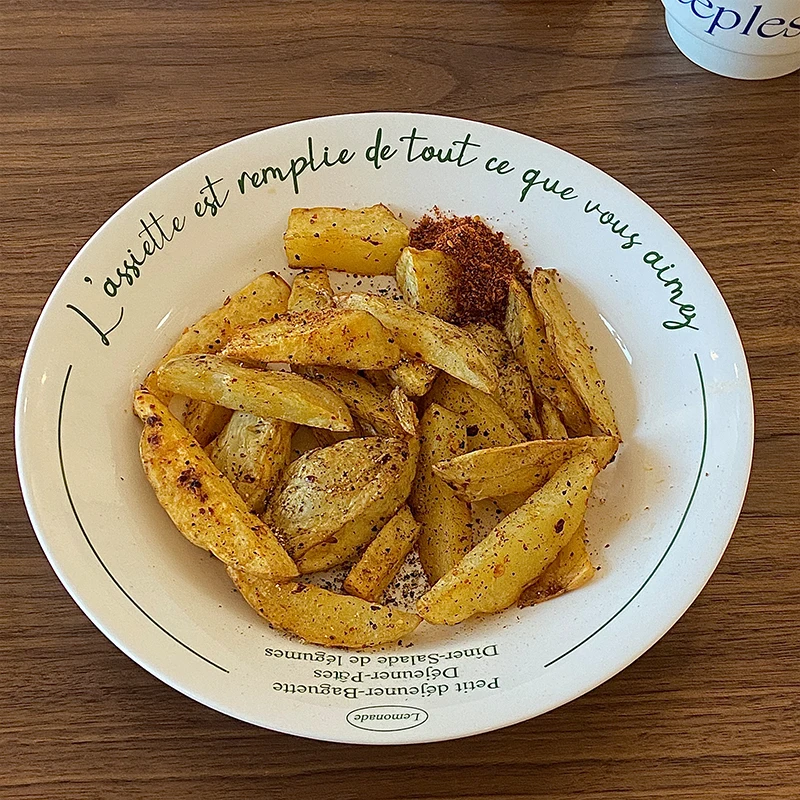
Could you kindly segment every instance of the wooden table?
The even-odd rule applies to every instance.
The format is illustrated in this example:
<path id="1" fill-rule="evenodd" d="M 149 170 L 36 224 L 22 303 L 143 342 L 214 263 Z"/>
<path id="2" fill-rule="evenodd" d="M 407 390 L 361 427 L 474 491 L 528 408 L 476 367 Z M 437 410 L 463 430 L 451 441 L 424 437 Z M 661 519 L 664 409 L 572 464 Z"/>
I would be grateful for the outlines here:
<path id="1" fill-rule="evenodd" d="M 0 796 L 7 798 L 203 798 L 236 796 L 346 798 L 715 798 L 800 798 L 800 382 L 798 278 L 800 267 L 800 74 L 757 84 L 729 80 L 703 72 L 681 56 L 666 36 L 661 5 L 653 0 L 482 2 L 316 2 L 160 3 L 6 0 L 0 8 L 0 228 L 2 403 L 2 536 L 0 540 Z M 751 486 L 740 523 L 720 567 L 694 606 L 664 639 L 619 676 L 574 703 L 525 724 L 466 740 L 423 746 L 375 748 L 322 744 L 258 729 L 222 716 L 178 694 L 135 665 L 102 636 L 67 596 L 38 547 L 19 494 L 12 443 L 14 394 L 25 347 L 40 309 L 61 273 L 87 238 L 121 204 L 164 172 L 209 148 L 252 131 L 305 117 L 374 109 L 428 111 L 473 118 L 529 133 L 578 154 L 625 183 L 669 219 L 706 264 L 732 309 L 748 354 L 757 406 L 757 437 Z"/>

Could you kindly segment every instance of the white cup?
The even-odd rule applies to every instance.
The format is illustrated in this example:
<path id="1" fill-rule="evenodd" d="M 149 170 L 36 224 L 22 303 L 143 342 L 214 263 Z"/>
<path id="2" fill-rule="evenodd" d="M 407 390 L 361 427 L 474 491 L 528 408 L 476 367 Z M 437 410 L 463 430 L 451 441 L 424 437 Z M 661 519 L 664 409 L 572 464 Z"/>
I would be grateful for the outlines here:
<path id="1" fill-rule="evenodd" d="M 724 76 L 741 79 L 756 80 L 774 78 L 800 69 L 800 0 L 683 0 L 662 0 L 665 9 L 668 32 L 676 45 L 685 56 L 705 69 Z"/>

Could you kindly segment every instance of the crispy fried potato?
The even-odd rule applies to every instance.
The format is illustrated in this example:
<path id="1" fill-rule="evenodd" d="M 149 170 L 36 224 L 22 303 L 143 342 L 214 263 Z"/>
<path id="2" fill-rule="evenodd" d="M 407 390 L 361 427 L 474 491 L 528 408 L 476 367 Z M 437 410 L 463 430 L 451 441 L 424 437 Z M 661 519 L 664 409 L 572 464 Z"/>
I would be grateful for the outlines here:
<path id="1" fill-rule="evenodd" d="M 171 392 L 236 410 L 246 411 L 259 417 L 280 419 L 313 427 L 327 428 L 333 430 L 350 430 L 354 424 L 344 401 L 329 390 L 290 372 L 254 369 L 241 366 L 221 356 L 213 355 L 185 355 L 171 360 L 160 366 L 156 372 L 159 385 Z"/>
<path id="2" fill-rule="evenodd" d="M 376 318 L 363 311 L 339 308 L 294 313 L 264 324 L 258 324 L 238 331 L 223 350 L 223 355 L 239 360 L 258 363 L 284 362 L 294 364 L 337 366 L 355 370 L 364 369 L 386 369 L 396 364 L 400 358 L 400 348 Z"/>
<path id="3" fill-rule="evenodd" d="M 420 531 L 420 526 L 416 521 L 407 506 L 403 506 L 398 512 L 381 530 L 369 545 L 364 553 L 349 572 L 344 582 L 344 588 L 347 593 L 372 602 L 378 601 L 396 575 L 402 564 L 414 546 Z"/>
<path id="4" fill-rule="evenodd" d="M 582 523 L 572 537 L 552 562 L 537 579 L 524 590 L 520 596 L 518 603 L 519 607 L 526 607 L 543 602 L 580 587 L 594 577 L 596 570 L 591 561 L 584 541 L 585 529 Z"/>
<path id="5" fill-rule="evenodd" d="M 395 217 L 385 205 L 379 204 L 365 208 L 351 209 L 327 207 L 291 209 L 284 238 L 284 245 L 289 266 L 294 268 L 309 267 L 348 272 L 363 275 L 393 274 L 395 265 L 401 251 L 408 243 L 409 231 L 406 225 Z"/>
<path id="6" fill-rule="evenodd" d="M 466 424 L 462 417 L 436 404 L 430 404 L 424 413 L 420 425 L 420 451 L 414 484 L 409 503 L 422 527 L 418 548 L 422 566 L 430 581 L 434 583 L 451 570 L 471 549 L 473 533 L 470 507 L 456 496 L 452 489 L 432 471 L 433 463 L 456 456 L 466 451 Z"/>
<path id="7" fill-rule="evenodd" d="M 564 374 L 548 341 L 542 317 L 525 288 L 516 280 L 512 280 L 509 289 L 505 326 L 506 335 L 519 361 L 528 368 L 534 391 L 540 396 L 549 400 L 561 413 L 568 428 L 576 435 L 589 435 L 591 430 L 588 414 Z"/>
<path id="8" fill-rule="evenodd" d="M 497 371 L 469 334 L 433 315 L 414 309 L 403 303 L 398 303 L 373 295 L 352 293 L 338 296 L 335 300 L 340 307 L 368 312 L 387 328 L 405 353 L 432 365 L 482 391 L 490 393 L 496 389 L 498 380 Z"/>
<path id="9" fill-rule="evenodd" d="M 544 485 L 564 462 L 585 450 L 590 450 L 603 470 L 615 454 L 619 443 L 614 437 L 583 437 L 563 440 L 538 440 L 505 447 L 496 447 L 474 451 L 438 462 L 433 465 L 434 472 L 450 486 L 459 498 L 467 502 L 475 502 L 487 498 L 498 498 L 517 493 L 529 496 Z"/>
<path id="10" fill-rule="evenodd" d="M 401 253 L 395 267 L 396 280 L 407 304 L 415 308 L 436 316 L 446 321 L 452 321 L 457 311 L 458 289 L 461 271 L 456 261 L 451 257 L 439 251 L 433 250 L 421 250 L 411 247 L 405 247 Z"/>
<path id="11" fill-rule="evenodd" d="M 335 432 L 330 430 L 318 428 L 311 428 L 309 429 L 317 443 L 320 447 L 326 447 L 346 439 L 355 438 L 360 438 L 366 435 L 362 429 L 358 419 L 353 418 L 353 430 L 345 432 Z"/>
<path id="12" fill-rule="evenodd" d="M 192 436 L 204 447 L 214 440 L 221 432 L 230 419 L 233 413 L 231 409 L 196 400 L 187 399 L 182 422 Z"/>
<path id="13" fill-rule="evenodd" d="M 297 558 L 307 550 L 332 538 L 341 527 L 366 513 L 372 504 L 391 494 L 394 486 L 402 483 L 415 467 L 415 455 L 409 442 L 402 439 L 367 438 L 349 439 L 328 447 L 307 452 L 290 464 L 269 504 L 269 516 L 281 532 L 288 551 Z"/>
<path id="14" fill-rule="evenodd" d="M 390 403 L 402 431 L 405 436 L 416 437 L 418 425 L 418 421 L 416 408 L 413 402 L 409 400 L 404 391 L 399 387 L 395 387 L 390 394 Z"/>
<path id="15" fill-rule="evenodd" d="M 517 360 L 503 332 L 489 323 L 472 323 L 463 327 L 474 337 L 480 347 L 492 361 L 498 371 L 499 381 L 497 390 L 492 396 L 516 424 L 523 435 L 529 439 L 542 439 L 542 431 L 538 418 L 534 393 L 528 372 Z"/>
<path id="16" fill-rule="evenodd" d="M 564 439 L 568 438 L 568 434 L 559 414 L 557 409 L 545 397 L 539 397 L 539 416 L 542 428 L 543 437 L 547 439 Z"/>
<path id="17" fill-rule="evenodd" d="M 140 443 L 140 454 L 145 473 L 155 492 L 159 502 L 169 515 L 178 529 L 190 542 L 210 552 L 228 565 L 277 580 L 286 580 L 298 575 L 296 566 L 281 545 L 270 527 L 252 514 L 226 478 L 218 470 L 201 447 L 159 399 L 142 388 L 134 396 L 134 410 L 145 424 Z"/>
<path id="18" fill-rule="evenodd" d="M 490 447 L 506 446 L 523 442 L 525 438 L 514 422 L 492 397 L 457 380 L 442 372 L 436 380 L 432 388 L 426 397 L 426 401 L 435 403 L 463 416 L 467 425 L 467 444 L 468 450 Z"/>
<path id="19" fill-rule="evenodd" d="M 294 277 L 288 301 L 288 311 L 293 312 L 299 312 L 324 309 L 332 306 L 334 295 L 327 272 L 323 270 L 305 270 Z"/>
<path id="20" fill-rule="evenodd" d="M 410 397 L 421 397 L 428 392 L 439 372 L 436 368 L 419 359 L 407 358 L 403 357 L 398 364 L 388 370 L 388 376 L 394 384 L 402 389 Z"/>
<path id="21" fill-rule="evenodd" d="M 551 479 L 522 506 L 502 520 L 463 560 L 438 582 L 418 601 L 417 611 L 426 621 L 436 624 L 456 624 L 478 613 L 494 612 L 507 608 L 517 600 L 525 586 L 537 578 L 556 557 L 578 528 L 584 516 L 593 481 L 600 468 L 592 453 L 583 452 L 561 466 Z"/>
<path id="22" fill-rule="evenodd" d="M 600 375 L 591 350 L 575 320 L 570 313 L 558 289 L 558 274 L 553 270 L 535 269 L 532 283 L 533 299 L 544 318 L 547 339 L 563 371 L 575 392 L 588 410 L 590 419 L 606 434 L 620 438 L 619 430 L 611 404 L 605 392 L 605 383 Z"/>
<path id="23" fill-rule="evenodd" d="M 291 456 L 291 441 L 295 428 L 294 424 L 283 420 L 266 419 L 242 411 L 234 413 L 222 432 L 207 450 L 212 461 L 228 479 L 253 513 L 258 514 L 263 512 L 266 500 Z"/>
<path id="24" fill-rule="evenodd" d="M 354 372 L 334 367 L 309 366 L 297 369 L 301 375 L 324 386 L 342 398 L 353 415 L 368 422 L 380 436 L 391 437 L 402 437 L 405 433 L 396 415 L 390 396 L 376 388 L 370 381 Z"/>
<path id="25" fill-rule="evenodd" d="M 293 633 L 313 644 L 351 648 L 362 648 L 395 642 L 411 633 L 421 621 L 416 615 L 366 601 L 356 597 L 337 594 L 313 585 L 294 582 L 282 584 L 262 579 L 244 572 L 229 568 L 228 572 L 245 601 L 274 627 Z"/>

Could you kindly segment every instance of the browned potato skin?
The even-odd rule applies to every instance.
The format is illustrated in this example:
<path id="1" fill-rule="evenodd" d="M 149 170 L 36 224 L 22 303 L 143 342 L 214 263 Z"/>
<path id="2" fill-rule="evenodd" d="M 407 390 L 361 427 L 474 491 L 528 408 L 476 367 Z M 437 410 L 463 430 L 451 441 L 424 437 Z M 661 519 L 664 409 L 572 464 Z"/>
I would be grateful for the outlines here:
<path id="1" fill-rule="evenodd" d="M 372 602 L 378 601 L 399 570 L 404 561 L 413 548 L 421 529 L 407 506 L 403 506 L 370 543 L 365 552 L 352 568 L 344 581 L 344 588 L 347 593 Z"/>
<path id="2" fill-rule="evenodd" d="M 252 514 L 228 481 L 213 464 L 203 449 L 159 399 L 142 388 L 134 396 L 134 410 L 145 425 L 140 442 L 140 454 L 145 473 L 160 503 L 183 535 L 195 545 L 209 551 L 230 566 L 279 581 L 295 577 L 299 571 L 270 528 Z"/>
<path id="3" fill-rule="evenodd" d="M 558 288 L 558 274 L 553 270 L 535 269 L 533 278 L 532 287 L 534 301 L 544 317 L 547 339 L 563 371 L 576 394 L 588 410 L 591 419 L 605 434 L 619 438 L 620 434 L 613 409 L 605 391 L 605 383 L 600 375 L 590 347 L 564 301 Z"/>
<path id="4" fill-rule="evenodd" d="M 324 388 L 290 372 L 254 369 L 242 366 L 222 356 L 214 355 L 186 355 L 172 359 L 159 367 L 155 373 L 159 385 L 171 392 L 240 411 L 245 411 L 260 417 L 280 419 L 299 424 L 336 430 L 351 430 L 353 423 L 351 415 L 341 398 Z"/>
<path id="5" fill-rule="evenodd" d="M 323 270 L 307 270 L 295 275 L 291 288 L 291 293 L 288 300 L 288 311 L 295 313 L 314 310 L 321 310 L 332 306 L 334 295 L 327 272 Z"/>
<path id="6" fill-rule="evenodd" d="M 456 456 L 466 451 L 466 424 L 461 416 L 432 403 L 426 410 L 420 423 L 420 451 L 414 484 L 409 503 L 422 527 L 418 548 L 421 563 L 429 580 L 434 583 L 453 568 L 471 548 L 473 535 L 470 506 L 456 496 L 452 489 L 433 472 L 433 464 L 439 461 Z"/>
<path id="7" fill-rule="evenodd" d="M 506 335 L 519 361 L 527 367 L 534 391 L 540 396 L 547 399 L 560 411 L 567 427 L 576 435 L 589 435 L 592 431 L 586 410 L 567 379 L 548 341 L 542 316 L 525 288 L 517 280 L 511 280 L 509 290 L 505 329 Z"/>
<path id="8" fill-rule="evenodd" d="M 214 440 L 226 426 L 234 412 L 230 409 L 201 401 L 188 399 L 186 405 L 182 422 L 192 436 L 204 447 Z"/>
<path id="9" fill-rule="evenodd" d="M 511 494 L 528 496 L 542 487 L 562 464 L 576 455 L 588 449 L 592 452 L 603 469 L 615 455 L 619 442 L 614 437 L 582 437 L 562 440 L 538 440 L 505 447 L 495 447 L 475 451 L 433 464 L 434 472 L 448 484 L 458 496 L 466 502 L 475 502 L 488 498 L 501 498 Z"/>
<path id="10" fill-rule="evenodd" d="M 525 437 L 511 418 L 491 396 L 477 390 L 445 373 L 440 374 L 425 399 L 428 403 L 433 402 L 463 416 L 467 425 L 467 446 L 469 450 L 510 445 L 525 442 Z"/>
<path id="11" fill-rule="evenodd" d="M 416 615 L 366 601 L 356 597 L 337 594 L 313 585 L 294 582 L 276 583 L 229 567 L 228 572 L 245 601 L 274 627 L 296 634 L 308 642 L 321 645 L 360 649 L 394 642 L 408 635 L 418 626 L 420 619 Z"/>
<path id="12" fill-rule="evenodd" d="M 227 478 L 254 514 L 262 514 L 266 500 L 279 478 L 282 470 L 290 461 L 292 436 L 295 429 L 295 424 L 281 420 L 260 418 L 245 412 L 235 412 L 225 428 L 207 450 L 211 459 Z"/>
<path id="13" fill-rule="evenodd" d="M 284 238 L 284 243 L 288 265 L 293 268 L 321 268 L 364 275 L 393 274 L 395 265 L 401 251 L 408 243 L 409 231 L 406 225 L 395 217 L 384 204 L 356 209 L 325 207 L 291 209 Z"/>
<path id="14" fill-rule="evenodd" d="M 524 588 L 539 576 L 556 557 L 578 528 L 583 520 L 593 481 L 600 468 L 593 455 L 587 451 L 576 456 L 559 468 L 551 479 L 522 506 L 507 516 L 446 575 L 441 579 L 418 601 L 417 608 L 419 614 L 429 623 L 454 625 L 478 613 L 491 613 L 508 607 L 517 601 Z"/>
<path id="15" fill-rule="evenodd" d="M 292 313 L 272 321 L 257 324 L 237 331 L 223 350 L 223 355 L 237 360 L 265 364 L 278 362 L 301 365 L 318 365 L 360 370 L 386 369 L 397 364 L 401 356 L 398 344 L 375 318 L 363 311 L 339 308 Z"/>
<path id="16" fill-rule="evenodd" d="M 401 253 L 395 268 L 396 280 L 405 300 L 410 306 L 438 317 L 446 321 L 452 321 L 457 311 L 457 296 L 461 270 L 453 258 L 439 251 L 433 250 L 421 250 L 411 247 L 405 247 Z"/>
<path id="17" fill-rule="evenodd" d="M 585 527 L 582 523 L 555 559 L 536 580 L 525 589 L 520 596 L 518 603 L 519 607 L 528 607 L 559 596 L 582 586 L 595 576 L 596 570 L 590 559 L 584 540 Z"/>

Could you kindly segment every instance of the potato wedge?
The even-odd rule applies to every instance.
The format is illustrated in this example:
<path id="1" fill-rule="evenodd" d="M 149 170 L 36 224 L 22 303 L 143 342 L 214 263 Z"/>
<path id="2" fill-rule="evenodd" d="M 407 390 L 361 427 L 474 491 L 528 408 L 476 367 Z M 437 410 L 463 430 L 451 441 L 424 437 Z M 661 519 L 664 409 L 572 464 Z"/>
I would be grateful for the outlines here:
<path id="1" fill-rule="evenodd" d="M 361 425 L 358 420 L 353 418 L 353 430 L 345 432 L 335 432 L 330 430 L 318 428 L 309 428 L 319 447 L 326 447 L 346 439 L 355 438 L 360 438 L 366 435 L 363 431 Z"/>
<path id="2" fill-rule="evenodd" d="M 364 369 L 386 369 L 398 363 L 401 349 L 376 318 L 363 311 L 339 308 L 332 308 L 320 311 L 308 311 L 287 315 L 273 321 L 240 330 L 233 336 L 223 351 L 224 355 L 233 359 L 264 364 L 274 362 L 314 365 L 337 366 L 355 370 Z"/>
<path id="3" fill-rule="evenodd" d="M 332 306 L 334 295 L 327 272 L 323 270 L 306 270 L 296 275 L 293 280 L 288 301 L 288 310 L 293 313 L 306 311 L 321 310 Z"/>
<path id="4" fill-rule="evenodd" d="M 543 436 L 546 439 L 564 439 L 568 438 L 568 434 L 557 409 L 553 406 L 551 402 L 543 397 L 539 397 L 539 418 L 541 423 Z"/>
<path id="5" fill-rule="evenodd" d="M 306 378 L 324 386 L 342 398 L 353 415 L 368 422 L 375 430 L 378 435 L 388 437 L 401 437 L 406 434 L 396 415 L 390 396 L 377 389 L 370 381 L 354 372 L 336 367 L 307 366 L 296 370 Z"/>
<path id="6" fill-rule="evenodd" d="M 290 213 L 284 238 L 284 245 L 289 266 L 293 268 L 311 267 L 367 275 L 393 274 L 395 265 L 402 249 L 408 245 L 409 230 L 384 204 L 355 209 L 327 207 L 307 208 L 294 208 Z"/>
<path id="7" fill-rule="evenodd" d="M 421 397 L 427 393 L 439 373 L 437 369 L 421 360 L 403 357 L 398 364 L 388 370 L 388 375 L 392 382 L 406 393 L 410 397 Z"/>
<path id="8" fill-rule="evenodd" d="M 281 532 L 288 551 L 296 558 L 307 550 L 332 538 L 341 527 L 367 512 L 371 506 L 386 496 L 392 496 L 395 485 L 409 482 L 415 468 L 416 454 L 412 445 L 403 439 L 366 438 L 349 439 L 328 447 L 307 452 L 289 465 L 269 505 L 271 519 Z"/>
<path id="9" fill-rule="evenodd" d="M 400 387 L 395 387 L 390 394 L 390 403 L 403 434 L 412 437 L 416 437 L 418 426 L 417 410 L 414 404 Z"/>
<path id="10" fill-rule="evenodd" d="M 517 360 L 503 332 L 489 323 L 470 323 L 464 327 L 472 336 L 497 369 L 499 378 L 497 391 L 492 396 L 516 424 L 523 435 L 529 439 L 542 439 L 542 430 L 538 418 L 535 397 L 528 372 Z"/>
<path id="11" fill-rule="evenodd" d="M 554 476 L 521 507 L 506 517 L 446 575 L 440 580 L 418 601 L 417 611 L 427 621 L 434 624 L 456 624 L 478 613 L 494 612 L 507 608 L 516 601 L 525 587 L 544 572 L 578 528 L 584 516 L 593 481 L 600 468 L 592 453 L 584 452 L 569 460 L 557 470 Z"/>
<path id="12" fill-rule="evenodd" d="M 500 498 L 510 494 L 521 493 L 529 496 L 544 485 L 564 462 L 587 449 L 591 451 L 602 469 L 610 462 L 616 452 L 619 442 L 614 437 L 583 437 L 563 440 L 537 440 L 505 447 L 496 447 L 474 451 L 438 462 L 433 465 L 434 472 L 450 486 L 458 497 L 467 502 L 475 502 L 488 498 Z"/>
<path id="13" fill-rule="evenodd" d="M 473 532 L 470 507 L 456 496 L 452 489 L 433 472 L 433 464 L 458 455 L 466 451 L 466 423 L 462 417 L 434 403 L 428 406 L 420 423 L 420 450 L 415 480 L 409 503 L 422 527 L 418 545 L 421 564 L 432 585 L 452 569 L 472 547 Z"/>
<path id="14" fill-rule="evenodd" d="M 219 355 L 185 355 L 171 360 L 157 368 L 156 375 L 159 385 L 171 392 L 236 410 L 245 411 L 260 417 L 280 419 L 313 427 L 327 428 L 333 430 L 350 430 L 354 424 L 344 401 L 329 390 L 290 372 L 255 369 L 241 366 Z"/>
<path id="15" fill-rule="evenodd" d="M 492 397 L 465 384 L 445 373 L 441 373 L 426 397 L 426 402 L 433 402 L 463 416 L 467 425 L 467 449 L 472 450 L 488 447 L 506 446 L 523 442 L 525 438 L 514 422 Z"/>
<path id="16" fill-rule="evenodd" d="M 246 412 L 239 411 L 234 413 L 222 432 L 208 448 L 208 454 L 219 470 L 225 475 L 253 513 L 259 514 L 263 512 L 266 500 L 291 456 L 291 441 L 295 428 L 294 424 L 283 420 L 261 418 Z"/>
<path id="17" fill-rule="evenodd" d="M 187 399 L 182 422 L 189 432 L 204 448 L 219 435 L 232 416 L 233 410 L 224 407 L 196 400 Z"/>
<path id="18" fill-rule="evenodd" d="M 591 433 L 589 418 L 586 411 L 563 372 L 548 341 L 542 317 L 525 288 L 516 279 L 510 282 L 505 327 L 506 335 L 519 361 L 527 367 L 534 391 L 540 396 L 549 400 L 561 413 L 567 427 L 576 435 L 587 435 Z"/>
<path id="19" fill-rule="evenodd" d="M 590 347 L 566 305 L 558 288 L 558 274 L 553 270 L 538 269 L 534 271 L 532 289 L 534 302 L 543 315 L 548 341 L 562 369 L 573 389 L 588 411 L 590 419 L 607 435 L 621 438 L 613 409 L 605 391 L 605 383 L 600 375 Z"/>
<path id="20" fill-rule="evenodd" d="M 421 250 L 411 247 L 405 247 L 401 253 L 395 267 L 395 272 L 397 283 L 407 304 L 414 308 L 434 315 L 446 321 L 452 321 L 457 311 L 458 291 L 461 271 L 456 261 L 451 257 L 439 251 L 433 250 Z"/>
<path id="21" fill-rule="evenodd" d="M 344 588 L 347 593 L 372 602 L 378 601 L 397 573 L 405 559 L 413 548 L 421 529 L 407 506 L 403 506 L 381 530 L 369 545 L 361 557 L 351 569 L 344 582 Z"/>
<path id="22" fill-rule="evenodd" d="M 582 523 L 572 537 L 555 559 L 534 582 L 524 589 L 517 603 L 521 608 L 540 603 L 582 586 L 595 576 L 596 570 L 590 559 L 584 540 L 585 528 Z"/>
<path id="23" fill-rule="evenodd" d="M 389 331 L 406 354 L 432 365 L 482 391 L 490 393 L 496 389 L 498 380 L 496 369 L 471 337 L 459 328 L 432 315 L 412 308 L 404 303 L 399 303 L 373 295 L 351 293 L 336 297 L 337 305 L 349 309 L 364 311 L 374 316 Z"/>
<path id="24" fill-rule="evenodd" d="M 145 424 L 140 443 L 140 454 L 145 473 L 154 490 L 158 500 L 182 534 L 195 545 L 209 551 L 222 561 L 234 567 L 278 581 L 290 579 L 298 574 L 296 566 L 279 542 L 271 528 L 252 514 L 228 481 L 213 464 L 203 449 L 159 399 L 141 388 L 134 396 L 134 411 Z"/>
<path id="25" fill-rule="evenodd" d="M 204 316 L 183 331 L 181 336 L 158 364 L 162 364 L 175 357 L 191 353 L 219 353 L 237 327 L 254 324 L 260 319 L 270 319 L 286 311 L 290 290 L 288 284 L 273 271 L 259 276 L 237 292 L 227 298 L 222 306 Z M 151 372 L 145 381 L 146 388 L 168 402 L 170 397 L 159 387 Z M 212 413 L 205 409 L 206 414 Z"/>
<path id="26" fill-rule="evenodd" d="M 316 586 L 297 582 L 276 583 L 230 568 L 228 572 L 245 601 L 274 627 L 297 635 L 310 643 L 356 649 L 392 643 L 408 635 L 418 626 L 420 619 L 416 615 L 366 601 L 356 597 L 338 594 Z"/>

